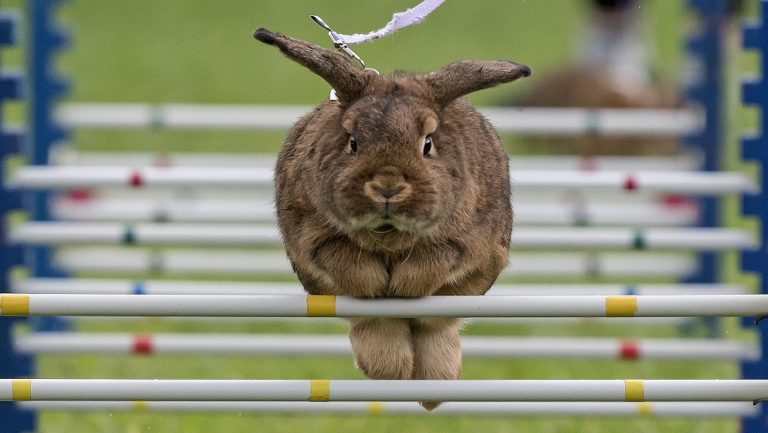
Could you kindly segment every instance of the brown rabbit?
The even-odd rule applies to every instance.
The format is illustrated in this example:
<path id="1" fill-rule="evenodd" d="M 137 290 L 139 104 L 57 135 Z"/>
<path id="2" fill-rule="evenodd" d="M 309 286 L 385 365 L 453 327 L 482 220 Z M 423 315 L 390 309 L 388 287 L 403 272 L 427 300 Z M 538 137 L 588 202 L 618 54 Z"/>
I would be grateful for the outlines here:
<path id="1" fill-rule="evenodd" d="M 397 73 L 387 78 L 363 69 L 341 53 L 259 28 L 253 37 L 277 48 L 327 81 L 335 89 L 339 101 L 328 100 L 298 121 L 287 136 L 277 162 L 275 178 L 278 222 L 291 263 L 307 293 L 341 295 L 365 298 L 392 297 L 407 298 L 434 295 L 483 295 L 507 264 L 512 223 L 507 156 L 493 127 L 461 97 L 469 93 L 530 75 L 529 67 L 506 61 L 461 61 L 427 74 Z M 457 379 L 461 377 L 460 319 L 353 318 L 349 333 L 357 366 L 371 379 Z M 440 403 L 422 402 L 430 410 Z"/>

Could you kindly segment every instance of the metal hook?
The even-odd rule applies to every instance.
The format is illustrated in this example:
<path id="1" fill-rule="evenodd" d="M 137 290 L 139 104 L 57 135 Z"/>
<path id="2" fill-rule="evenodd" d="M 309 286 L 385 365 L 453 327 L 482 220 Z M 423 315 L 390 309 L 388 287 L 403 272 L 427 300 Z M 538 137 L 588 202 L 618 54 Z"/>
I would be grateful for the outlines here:
<path id="1" fill-rule="evenodd" d="M 338 42 L 343 43 L 343 41 L 338 34 L 334 31 L 318 16 L 314 15 L 310 15 L 310 18 L 314 21 L 320 26 L 329 32 L 329 35 L 335 46 Z"/>
<path id="2" fill-rule="evenodd" d="M 757 406 L 758 404 L 765 403 L 768 399 L 757 399 L 753 401 L 753 406 Z"/>
<path id="3" fill-rule="evenodd" d="M 363 60 L 352 50 L 349 47 L 344 41 L 338 33 L 337 33 L 327 24 L 318 16 L 314 15 L 310 15 L 310 17 L 314 22 L 327 31 L 330 38 L 335 48 L 337 49 L 351 58 L 357 61 L 365 68 L 366 66 Z"/>

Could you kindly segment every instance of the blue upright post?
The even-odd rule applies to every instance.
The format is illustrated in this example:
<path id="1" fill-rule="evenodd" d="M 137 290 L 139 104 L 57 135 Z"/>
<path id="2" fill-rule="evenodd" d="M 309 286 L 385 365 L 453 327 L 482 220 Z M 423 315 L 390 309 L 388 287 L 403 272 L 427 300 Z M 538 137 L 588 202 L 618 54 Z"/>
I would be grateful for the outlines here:
<path id="1" fill-rule="evenodd" d="M 705 125 L 700 131 L 684 138 L 686 146 L 701 153 L 703 160 L 703 169 L 707 171 L 717 171 L 722 169 L 722 153 L 720 147 L 725 138 L 724 118 L 725 94 L 724 64 L 725 22 L 728 10 L 728 0 L 688 0 L 690 10 L 696 15 L 698 26 L 685 42 L 691 65 L 691 75 L 686 82 L 685 95 L 687 102 L 701 110 L 705 118 Z M 687 282 L 702 283 L 713 283 L 719 280 L 719 267 L 721 262 L 719 253 L 699 253 L 700 271 Z M 701 213 L 700 225 L 706 227 L 716 227 L 721 225 L 720 204 L 716 198 L 700 198 L 699 202 Z M 710 335 L 714 336 L 720 333 L 717 318 L 706 319 Z"/>
<path id="2" fill-rule="evenodd" d="M 30 134 L 27 152 L 28 164 L 37 165 L 45 165 L 49 163 L 50 148 L 66 138 L 65 131 L 53 121 L 53 112 L 56 102 L 68 89 L 68 83 L 54 73 L 56 56 L 68 43 L 66 32 L 55 26 L 56 9 L 64 1 L 60 0 L 29 0 L 27 11 L 29 26 L 28 65 L 30 80 L 29 125 Z M 26 247 L 25 254 L 25 262 L 28 266 L 31 275 L 38 277 L 51 277 L 64 276 L 52 264 L 50 248 L 42 246 Z M 31 192 L 25 195 L 25 206 L 31 220 L 40 221 L 50 220 L 49 205 L 51 194 L 47 192 Z M 37 320 L 36 327 L 40 330 L 59 330 L 66 327 L 66 321 L 56 318 L 45 318 Z"/>
<path id="3" fill-rule="evenodd" d="M 745 196 L 742 201 L 743 214 L 755 217 L 759 224 L 761 248 L 755 251 L 749 251 L 741 253 L 741 263 L 744 270 L 759 275 L 761 293 L 768 294 L 768 240 L 764 231 L 768 223 L 768 163 L 768 135 L 765 130 L 768 126 L 768 80 L 764 79 L 768 68 L 768 0 L 761 0 L 761 18 L 759 23 L 745 26 L 743 34 L 744 48 L 757 51 L 760 55 L 760 78 L 745 82 L 742 87 L 744 104 L 756 107 L 760 112 L 760 128 L 756 135 L 742 138 L 742 159 L 758 162 L 762 169 L 760 183 L 761 191 L 760 195 Z M 755 328 L 762 351 L 762 355 L 759 361 L 743 363 L 742 376 L 746 379 L 768 379 L 768 332 Z M 768 403 L 761 403 L 758 416 L 745 419 L 742 424 L 742 433 L 765 433 L 768 429 Z"/>
<path id="4" fill-rule="evenodd" d="M 12 268 L 22 263 L 20 248 L 8 244 L 6 225 L 9 211 L 19 210 L 21 204 L 17 192 L 8 190 L 0 183 L 0 292 L 7 292 Z M 7 317 L 0 317 L 0 377 L 14 378 L 31 376 L 33 372 L 32 358 L 15 353 L 12 340 L 15 320 Z M 35 429 L 35 416 L 32 412 L 18 410 L 15 404 L 8 402 L 0 403 L 0 425 L 3 432 L 14 433 L 30 432 Z M 10 131 L 4 121 L 2 109 L 0 109 L 0 182 L 6 178 L 4 171 L 6 159 L 9 155 L 19 154 L 21 135 Z M 0 75 L 0 108 L 5 101 L 19 99 L 23 96 L 21 74 L 10 74 L 3 71 Z M 18 41 L 18 29 L 19 21 L 17 16 L 6 11 L 0 11 L 0 48 L 15 45 Z"/>

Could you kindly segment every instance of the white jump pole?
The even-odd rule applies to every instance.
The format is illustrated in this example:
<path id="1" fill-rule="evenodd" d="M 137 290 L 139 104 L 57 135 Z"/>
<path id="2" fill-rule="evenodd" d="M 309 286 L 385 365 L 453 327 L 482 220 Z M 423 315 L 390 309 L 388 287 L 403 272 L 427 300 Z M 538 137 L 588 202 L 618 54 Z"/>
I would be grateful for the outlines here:
<path id="1" fill-rule="evenodd" d="M 197 222 L 223 222 L 246 223 L 273 222 L 276 218 L 274 204 L 269 200 L 230 200 L 181 197 L 174 199 L 149 199 L 96 197 L 85 200 L 78 198 L 71 199 L 65 196 L 55 199 L 51 211 L 56 220 L 73 221 L 109 221 L 132 222 L 152 221 Z M 588 201 L 532 202 L 518 202 L 512 201 L 517 225 L 624 225 L 665 226 L 694 225 L 699 217 L 698 207 L 692 204 L 672 206 L 661 203 L 593 203 Z"/>
<path id="2" fill-rule="evenodd" d="M 339 355 L 352 355 L 348 337 L 344 335 L 285 335 L 217 334 L 139 334 L 46 332 L 17 335 L 14 339 L 15 351 L 27 354 L 61 354 L 84 353 L 149 355 L 176 354 L 284 355 L 296 356 Z M 641 359 L 683 359 L 697 362 L 719 360 L 739 361 L 760 359 L 756 346 L 740 342 L 724 340 L 702 340 L 658 339 L 628 340 L 604 338 L 524 338 L 464 336 L 462 340 L 462 352 L 465 357 L 483 358 L 569 358 L 610 359 L 636 360 Z"/>
<path id="3" fill-rule="evenodd" d="M 160 200 L 164 201 L 177 200 L 230 200 L 261 204 L 273 204 L 274 190 L 270 183 L 247 188 L 203 186 L 168 186 L 148 188 L 126 188 L 122 186 L 100 186 L 77 188 L 68 188 L 60 192 L 57 196 L 82 202 L 97 198 L 137 200 Z M 629 193 L 625 190 L 548 190 L 514 189 L 511 199 L 513 205 L 522 206 L 528 203 L 598 203 L 635 205 L 639 203 L 648 204 L 660 204 L 673 208 L 683 205 L 696 205 L 694 198 L 684 195 L 635 190 Z"/>
<path id="4" fill-rule="evenodd" d="M 610 326 L 679 326 L 689 322 L 694 318 L 688 317 L 543 317 L 486 317 L 466 319 L 468 327 L 478 324 L 510 325 L 565 326 L 597 326 L 601 327 Z M 274 324 L 279 323 L 306 323 L 310 321 L 314 324 L 322 323 L 338 325 L 339 331 L 345 329 L 346 325 L 342 318 L 332 317 L 216 317 L 207 316 L 203 317 L 194 317 L 194 322 L 220 323 L 225 322 L 250 323 L 257 322 Z M 146 321 L 151 324 L 189 321 L 189 317 L 181 316 L 176 317 L 166 316 L 124 316 L 119 318 L 107 316 L 81 316 L 74 319 L 93 322 L 102 321 L 109 321 L 114 323 L 118 319 L 122 322 Z"/>
<path id="5" fill-rule="evenodd" d="M 32 222 L 21 224 L 11 230 L 9 237 L 11 242 L 30 244 L 112 244 L 162 245 L 249 246 L 264 244 L 280 244 L 282 240 L 276 226 L 265 224 L 189 224 L 141 223 L 130 225 L 114 223 Z M 726 249 L 747 249 L 756 247 L 756 240 L 752 234 L 743 230 L 714 228 L 654 228 L 638 229 L 614 227 L 597 228 L 587 227 L 521 227 L 513 231 L 511 242 L 517 248 L 571 248 L 696 249 L 714 251 Z"/>
<path id="6" fill-rule="evenodd" d="M 768 399 L 768 380 L 504 380 L 412 381 L 308 380 L 119 380 L 97 379 L 0 379 L 0 401 L 52 400 L 84 400 L 213 401 L 494 401 L 584 401 L 597 402 L 686 401 L 735 401 L 750 402 Z"/>
<path id="7" fill-rule="evenodd" d="M 57 267 L 72 272 L 125 273 L 149 272 L 170 275 L 229 275 L 252 276 L 277 275 L 294 275 L 288 260 L 282 252 L 265 252 L 234 250 L 217 250 L 213 256 L 209 250 L 187 249 L 143 249 L 135 246 L 130 248 L 102 247 L 64 247 L 54 252 L 54 262 Z M 693 256 L 679 253 L 615 252 L 608 253 L 600 252 L 589 253 L 583 252 L 560 253 L 542 252 L 510 253 L 510 263 L 502 272 L 501 277 L 518 278 L 564 278 L 601 276 L 623 278 L 683 278 L 696 274 L 699 265 Z"/>
<path id="8" fill-rule="evenodd" d="M 73 295 L 1 294 L 0 299 L 0 315 L 7 316 L 61 315 L 66 316 L 200 316 L 223 317 L 443 317 L 667 317 L 730 316 L 747 317 L 768 315 L 768 295 L 598 296 L 432 296 L 423 298 L 405 299 L 392 298 L 362 299 L 348 297 L 272 295 L 255 296 L 179 295 Z"/>
<path id="9" fill-rule="evenodd" d="M 275 167 L 276 160 L 274 154 L 189 152 L 181 153 L 153 153 L 117 152 L 81 152 L 67 147 L 51 150 L 51 164 L 65 166 L 107 166 L 140 167 L 146 166 L 179 167 Z M 639 155 L 635 156 L 605 156 L 601 155 L 589 156 L 555 155 L 511 155 L 509 162 L 511 170 L 549 169 L 566 170 L 621 170 L 644 171 L 692 171 L 701 168 L 701 158 L 693 153 L 676 155 L 654 156 Z"/>
<path id="10" fill-rule="evenodd" d="M 202 402 L 166 401 L 22 401 L 17 403 L 22 408 L 31 410 L 102 411 L 168 412 L 195 412 L 280 413 L 391 415 L 403 414 L 427 416 L 444 415 L 550 416 L 673 417 L 717 418 L 754 416 L 758 411 L 758 407 L 749 402 L 642 402 L 638 403 L 618 402 L 567 402 L 447 402 L 428 414 L 418 403 L 408 402 L 326 402 L 322 404 L 311 402 L 233 402 L 211 401 Z"/>
<path id="11" fill-rule="evenodd" d="M 299 283 L 277 282 L 211 281 L 177 280 L 137 280 L 58 278 L 28 278 L 10 281 L 10 291 L 15 293 L 40 294 L 122 294 L 173 295 L 190 294 L 245 295 L 304 295 L 304 290 Z M 485 296 L 504 295 L 548 296 L 553 295 L 683 295 L 748 294 L 747 288 L 739 285 L 719 284 L 643 284 L 633 285 L 611 284 L 496 284 L 487 292 Z"/>
<path id="12" fill-rule="evenodd" d="M 71 103 L 61 107 L 56 114 L 56 119 L 66 127 L 79 128 L 136 128 L 157 127 L 191 129 L 229 128 L 240 129 L 288 129 L 304 114 L 312 110 L 310 106 L 209 105 L 197 104 L 166 104 L 162 105 L 138 104 Z M 514 108 L 495 108 L 485 107 L 479 109 L 495 126 L 499 132 L 544 135 L 565 135 L 591 133 L 611 135 L 636 135 L 655 136 L 682 135 L 692 133 L 701 128 L 704 121 L 701 113 L 691 110 L 667 109 L 599 109 L 522 107 Z"/>
<path id="13" fill-rule="evenodd" d="M 144 167 L 139 169 L 123 167 L 27 166 L 17 169 L 12 175 L 8 187 L 16 188 L 56 190 L 89 187 L 133 187 L 156 186 L 249 188 L 269 186 L 273 178 L 272 170 L 267 168 L 217 167 Z M 616 191 L 645 191 L 662 193 L 703 194 L 754 193 L 758 192 L 755 182 L 748 174 L 734 172 L 636 172 L 596 171 L 518 170 L 511 173 L 512 186 L 516 190 L 593 190 Z"/>
<path id="14" fill-rule="evenodd" d="M 131 222 L 154 221 L 193 222 L 220 222 L 253 223 L 273 222 L 277 219 L 272 201 L 200 199 L 173 199 L 165 200 L 118 198 L 96 198 L 85 200 L 60 197 L 53 202 L 51 211 L 56 220 L 71 221 L 110 221 Z M 669 211 L 670 217 L 685 218 L 682 212 L 676 213 Z M 641 209 L 642 216 L 654 211 L 646 212 Z M 659 212 L 658 216 L 663 217 L 665 213 Z"/>
<path id="15" fill-rule="evenodd" d="M 189 245 L 210 246 L 235 246 L 278 245 L 282 242 L 276 226 L 272 224 L 183 224 L 141 223 L 134 225 L 125 225 L 117 223 L 78 223 L 44 222 L 42 223 L 25 223 L 13 229 L 9 237 L 12 242 L 31 244 L 107 244 L 170 245 L 181 246 Z"/>
<path id="16" fill-rule="evenodd" d="M 12 176 L 8 186 L 32 189 L 66 189 L 86 187 L 142 187 L 146 186 L 161 187 L 165 186 L 184 187 L 266 187 L 271 185 L 273 176 L 272 170 L 268 168 L 222 167 L 146 167 L 140 168 L 103 166 L 95 167 L 53 166 L 29 166 L 19 168 Z"/>

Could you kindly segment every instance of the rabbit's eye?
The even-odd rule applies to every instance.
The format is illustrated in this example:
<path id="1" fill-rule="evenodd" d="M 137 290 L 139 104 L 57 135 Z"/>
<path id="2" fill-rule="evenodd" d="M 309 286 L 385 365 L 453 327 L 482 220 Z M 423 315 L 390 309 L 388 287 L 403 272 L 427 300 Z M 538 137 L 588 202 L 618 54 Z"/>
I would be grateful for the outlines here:
<path id="1" fill-rule="evenodd" d="M 430 156 L 430 152 L 432 148 L 432 137 L 431 135 L 427 135 L 424 140 L 423 147 L 423 153 L 424 157 L 428 157 Z"/>
<path id="2" fill-rule="evenodd" d="M 350 136 L 348 142 L 347 149 L 347 153 L 351 154 L 353 155 L 357 153 L 357 149 L 358 145 L 356 138 L 354 136 Z"/>

